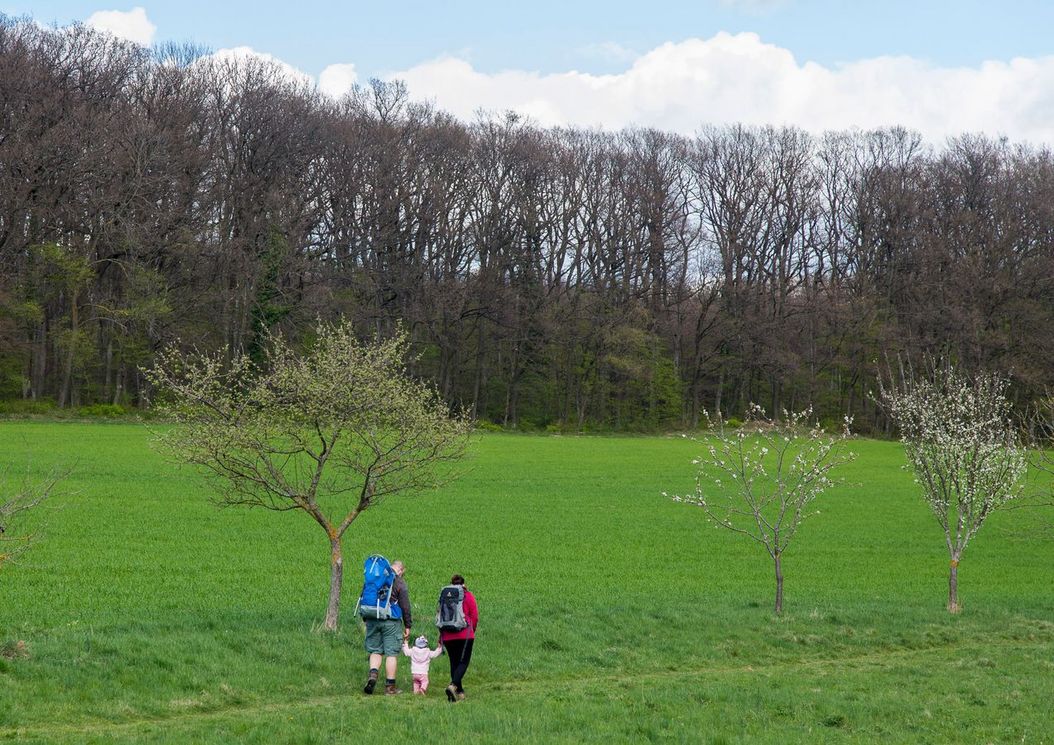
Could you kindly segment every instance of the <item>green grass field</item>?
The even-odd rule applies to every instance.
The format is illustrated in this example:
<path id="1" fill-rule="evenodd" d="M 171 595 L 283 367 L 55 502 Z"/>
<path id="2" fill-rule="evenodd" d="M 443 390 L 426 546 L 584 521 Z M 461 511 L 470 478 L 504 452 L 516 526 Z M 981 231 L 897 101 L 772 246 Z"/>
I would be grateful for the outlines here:
<path id="1" fill-rule="evenodd" d="M 360 518 L 346 537 L 347 577 L 342 631 L 334 637 L 312 632 L 323 614 L 328 572 L 326 537 L 304 514 L 214 508 L 199 476 L 167 464 L 150 447 L 148 431 L 134 424 L 0 423 L 0 467 L 43 474 L 58 464 L 76 468 L 46 512 L 46 533 L 20 564 L 0 572 L 0 641 L 25 640 L 30 657 L 0 661 L 0 741 L 51 742 L 391 742 L 1054 742 L 1050 713 L 1054 692 L 1054 539 L 1031 530 L 1040 515 L 1025 509 L 993 516 L 967 551 L 960 569 L 961 616 L 945 612 L 947 555 L 939 527 L 916 492 L 897 443 L 857 441 L 858 460 L 843 472 L 850 482 L 819 502 L 822 514 L 806 522 L 785 560 L 786 614 L 771 613 L 773 586 L 768 558 L 744 538 L 707 526 L 700 511 L 661 497 L 692 485 L 691 459 L 701 448 L 680 438 L 484 436 L 474 447 L 466 476 L 440 493 L 392 501 Z M 363 556 L 377 550 L 405 561 L 419 626 L 430 630 L 437 590 L 454 570 L 465 574 L 480 603 L 481 625 L 464 703 L 452 707 L 441 695 L 445 657 L 433 663 L 433 689 L 427 698 L 361 695 L 366 668 L 360 624 L 351 614 Z M 409 687 L 409 667 L 403 659 L 399 682 Z"/>

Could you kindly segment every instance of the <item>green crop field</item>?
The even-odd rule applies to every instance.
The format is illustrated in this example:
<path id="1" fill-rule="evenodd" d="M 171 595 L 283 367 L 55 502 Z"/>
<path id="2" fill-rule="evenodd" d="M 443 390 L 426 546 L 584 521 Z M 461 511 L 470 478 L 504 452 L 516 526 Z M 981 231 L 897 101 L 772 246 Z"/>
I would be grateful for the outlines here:
<path id="1" fill-rule="evenodd" d="M 408 742 L 1054 742 L 1050 711 L 1054 693 L 1054 535 L 1039 530 L 1040 512 L 1020 510 L 994 515 L 967 551 L 960 569 L 961 615 L 945 612 L 947 554 L 940 529 L 917 493 L 897 443 L 855 441 L 859 459 L 842 473 L 849 480 L 817 503 L 822 513 L 806 522 L 786 558 L 786 613 L 773 616 L 771 565 L 758 547 L 741 537 L 707 526 L 700 511 L 662 497 L 692 485 L 691 459 L 701 448 L 681 438 L 484 436 L 474 445 L 465 476 L 441 492 L 391 501 L 364 515 L 347 534 L 343 627 L 335 637 L 316 633 L 327 591 L 327 544 L 321 529 L 303 514 L 214 507 L 198 474 L 168 464 L 150 448 L 150 433 L 135 424 L 0 422 L 0 462 L 13 482 L 28 468 L 39 476 L 60 465 L 75 469 L 40 516 L 47 521 L 39 543 L 0 575 L 0 643 L 25 640 L 29 657 L 0 660 L 0 741 L 263 743 Z M 437 590 L 453 571 L 464 573 L 479 602 L 482 619 L 464 704 L 449 705 L 441 695 L 445 658 L 435 661 L 429 697 L 362 695 L 366 667 L 361 627 L 351 612 L 364 555 L 379 551 L 404 560 L 419 627 L 430 630 Z M 399 681 L 408 688 L 410 671 L 404 658 Z"/>

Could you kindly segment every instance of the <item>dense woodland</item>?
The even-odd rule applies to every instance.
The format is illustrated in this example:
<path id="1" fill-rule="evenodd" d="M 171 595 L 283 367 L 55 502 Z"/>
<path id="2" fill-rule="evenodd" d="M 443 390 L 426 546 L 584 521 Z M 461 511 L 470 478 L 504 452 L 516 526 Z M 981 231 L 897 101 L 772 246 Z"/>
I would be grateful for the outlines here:
<path id="1" fill-rule="evenodd" d="M 824 419 L 852 413 L 861 430 L 886 427 L 870 394 L 884 360 L 942 355 L 966 367 L 1008 373 L 1019 402 L 1042 396 L 1054 377 L 1054 156 L 1049 150 L 970 134 L 934 145 L 903 129 L 812 135 L 790 128 L 701 125 L 693 138 L 644 128 L 618 132 L 541 127 L 512 114 L 484 114 L 468 123 L 419 102 L 399 83 L 372 83 L 335 102 L 259 59 L 216 59 L 184 45 L 148 50 L 77 26 L 54 31 L 0 16 L 0 398 L 47 399 L 67 407 L 96 402 L 148 405 L 151 391 L 140 369 L 167 342 L 256 353 L 267 328 L 308 344 L 315 319 L 347 316 L 366 338 L 387 336 L 402 322 L 419 354 L 411 369 L 479 418 L 507 426 L 638 429 L 695 425 L 706 410 L 735 415 L 755 400 L 770 410 L 814 404 Z"/>

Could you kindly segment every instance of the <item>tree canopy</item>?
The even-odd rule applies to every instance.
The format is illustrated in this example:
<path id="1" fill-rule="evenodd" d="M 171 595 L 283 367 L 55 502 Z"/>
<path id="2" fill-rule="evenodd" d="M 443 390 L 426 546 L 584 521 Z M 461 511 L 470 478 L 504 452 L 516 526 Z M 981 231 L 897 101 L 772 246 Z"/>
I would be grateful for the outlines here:
<path id="1" fill-rule="evenodd" d="M 1021 404 L 1041 396 L 1054 371 L 1054 155 L 1047 149 L 967 134 L 934 148 L 904 128 L 811 134 L 793 128 L 701 125 L 694 137 L 641 128 L 615 132 L 542 127 L 513 114 L 486 115 L 467 123 L 415 100 L 402 84 L 374 82 L 335 102 L 260 59 L 220 59 L 189 46 L 146 49 L 82 27 L 55 30 L 2 18 L 0 29 L 0 338 L 0 398 L 50 399 L 65 407 L 101 401 L 136 406 L 150 400 L 149 382 L 138 371 L 153 364 L 155 352 L 178 338 L 195 338 L 203 349 L 258 355 L 269 331 L 309 340 L 315 319 L 348 318 L 361 336 L 387 336 L 403 322 L 416 353 L 412 374 L 433 381 L 448 404 L 464 404 L 473 416 L 508 426 L 641 429 L 697 425 L 704 409 L 743 417 L 751 400 L 774 412 L 812 402 L 821 421 L 853 416 L 857 431 L 889 430 L 888 418 L 869 396 L 883 352 L 918 360 L 926 353 L 943 354 L 968 368 L 1011 375 L 1009 395 Z"/>
<path id="2" fill-rule="evenodd" d="M 452 413 L 431 387 L 406 375 L 407 336 L 404 331 L 378 343 L 360 343 L 350 323 L 317 324 L 313 342 L 304 352 L 293 348 L 282 335 L 268 334 L 258 363 L 246 354 L 191 352 L 173 346 L 159 353 L 157 363 L 147 374 L 163 396 L 158 408 L 176 425 L 158 434 L 162 444 L 177 460 L 198 466 L 211 478 L 220 504 L 254 506 L 279 511 L 298 510 L 309 514 L 324 530 L 331 547 L 331 594 L 325 624 L 329 630 L 337 627 L 343 563 L 341 537 L 361 513 L 393 495 L 417 493 L 438 486 L 453 475 L 450 467 L 466 453 L 471 425 L 467 418 Z"/>

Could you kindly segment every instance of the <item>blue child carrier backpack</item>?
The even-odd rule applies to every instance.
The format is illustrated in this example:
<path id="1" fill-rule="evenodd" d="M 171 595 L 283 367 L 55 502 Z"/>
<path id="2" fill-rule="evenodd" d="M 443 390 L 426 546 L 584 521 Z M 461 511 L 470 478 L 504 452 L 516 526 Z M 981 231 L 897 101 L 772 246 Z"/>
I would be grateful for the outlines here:
<path id="1" fill-rule="evenodd" d="M 401 618 L 401 610 L 397 603 L 392 605 L 392 597 L 396 573 L 387 559 L 380 555 L 371 555 L 364 561 L 364 583 L 359 602 L 359 615 L 364 619 L 386 620 L 393 618 Z"/>

